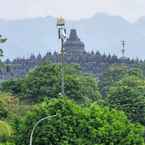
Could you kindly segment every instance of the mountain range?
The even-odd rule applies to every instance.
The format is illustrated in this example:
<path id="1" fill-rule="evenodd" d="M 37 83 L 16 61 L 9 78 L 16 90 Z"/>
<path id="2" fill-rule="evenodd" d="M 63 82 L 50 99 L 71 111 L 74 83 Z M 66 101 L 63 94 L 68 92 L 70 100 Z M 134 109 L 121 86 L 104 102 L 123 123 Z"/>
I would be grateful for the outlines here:
<path id="1" fill-rule="evenodd" d="M 121 56 L 121 39 L 126 41 L 126 57 L 145 59 L 145 17 L 140 18 L 137 22 L 132 23 L 128 21 L 122 17 L 118 16 L 114 16 L 102 13 L 97 13 L 92 17 L 84 19 L 77 20 L 71 21 L 66 19 L 66 24 L 68 36 L 70 29 L 74 28 L 78 30 L 78 35 L 85 44 L 86 51 L 93 51 L 91 50 L 98 51 L 108 54 L 108 53 L 118 55 L 116 56 Z M 10 59 L 18 57 L 27 57 L 33 54 L 37 54 L 41 53 L 43 56 L 46 52 L 51 51 L 49 52 L 59 51 L 59 41 L 57 38 L 56 17 L 47 16 L 49 17 L 42 17 L 32 18 L 20 20 L 0 20 L 0 34 L 4 35 L 8 40 L 5 44 L 0 44 L 2 49 L 4 50 L 4 58 L 10 58 Z"/>

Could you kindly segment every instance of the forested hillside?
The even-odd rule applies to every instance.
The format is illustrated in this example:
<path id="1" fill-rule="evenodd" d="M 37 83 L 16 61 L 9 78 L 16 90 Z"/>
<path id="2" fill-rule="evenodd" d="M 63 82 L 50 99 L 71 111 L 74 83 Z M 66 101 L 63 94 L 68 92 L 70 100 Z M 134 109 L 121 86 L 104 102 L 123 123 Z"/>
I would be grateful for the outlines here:
<path id="1" fill-rule="evenodd" d="M 38 145 L 42 144 L 45 145 L 51 144 L 55 145 L 97 145 L 144 145 L 145 143 L 144 133 L 145 117 L 145 76 L 142 70 L 137 66 L 131 68 L 123 64 L 117 64 L 111 65 L 103 72 L 102 76 L 98 81 L 94 75 L 82 72 L 79 65 L 69 64 L 65 65 L 65 95 L 63 98 L 60 94 L 60 65 L 49 62 L 46 62 L 39 65 L 24 76 L 24 77 L 16 79 L 4 81 L 1 85 L 0 108 L 0 139 L 2 145 L 25 145 L 29 144 L 30 134 L 35 123 L 40 119 L 47 117 L 49 117 L 39 125 L 34 133 L 33 144 Z"/>

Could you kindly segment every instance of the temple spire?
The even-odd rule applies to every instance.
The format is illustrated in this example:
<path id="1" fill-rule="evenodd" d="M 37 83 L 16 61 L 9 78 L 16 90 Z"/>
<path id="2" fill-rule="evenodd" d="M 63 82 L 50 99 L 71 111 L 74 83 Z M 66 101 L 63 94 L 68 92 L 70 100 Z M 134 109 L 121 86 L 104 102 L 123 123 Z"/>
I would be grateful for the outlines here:
<path id="1" fill-rule="evenodd" d="M 77 34 L 77 33 L 76 29 L 72 29 L 71 28 L 69 37 L 64 44 L 64 50 L 66 54 L 73 55 L 80 55 L 85 52 L 85 47 L 84 43 L 80 40 Z"/>
<path id="2" fill-rule="evenodd" d="M 75 29 L 71 29 L 69 37 L 69 40 L 73 40 L 72 41 L 76 40 L 80 40 L 78 37 L 77 33 Z"/>

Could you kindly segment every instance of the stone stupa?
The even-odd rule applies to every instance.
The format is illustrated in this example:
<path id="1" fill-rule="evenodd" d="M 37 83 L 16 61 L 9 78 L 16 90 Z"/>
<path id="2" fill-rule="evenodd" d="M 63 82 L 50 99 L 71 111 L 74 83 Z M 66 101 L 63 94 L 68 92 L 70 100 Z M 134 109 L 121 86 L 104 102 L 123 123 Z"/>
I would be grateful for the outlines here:
<path id="1" fill-rule="evenodd" d="M 70 55 L 74 55 L 74 56 L 78 55 L 82 55 L 85 51 L 85 45 L 84 44 L 80 39 L 77 34 L 77 33 L 76 29 L 71 29 L 69 37 L 65 42 L 64 45 L 64 50 L 65 54 Z"/>

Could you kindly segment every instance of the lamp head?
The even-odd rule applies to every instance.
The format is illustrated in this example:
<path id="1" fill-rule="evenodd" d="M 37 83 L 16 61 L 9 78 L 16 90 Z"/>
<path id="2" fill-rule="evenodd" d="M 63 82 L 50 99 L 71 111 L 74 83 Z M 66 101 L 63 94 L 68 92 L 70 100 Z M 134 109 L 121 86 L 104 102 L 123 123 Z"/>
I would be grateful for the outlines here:
<path id="1" fill-rule="evenodd" d="M 62 17 L 58 17 L 57 20 L 57 27 L 64 27 L 65 25 L 65 21 L 63 17 L 61 16 Z"/>
<path id="2" fill-rule="evenodd" d="M 58 17 L 57 20 L 58 34 L 58 38 L 61 39 L 65 39 L 66 38 L 66 34 L 65 21 L 63 17 L 61 16 L 62 17 Z"/>

